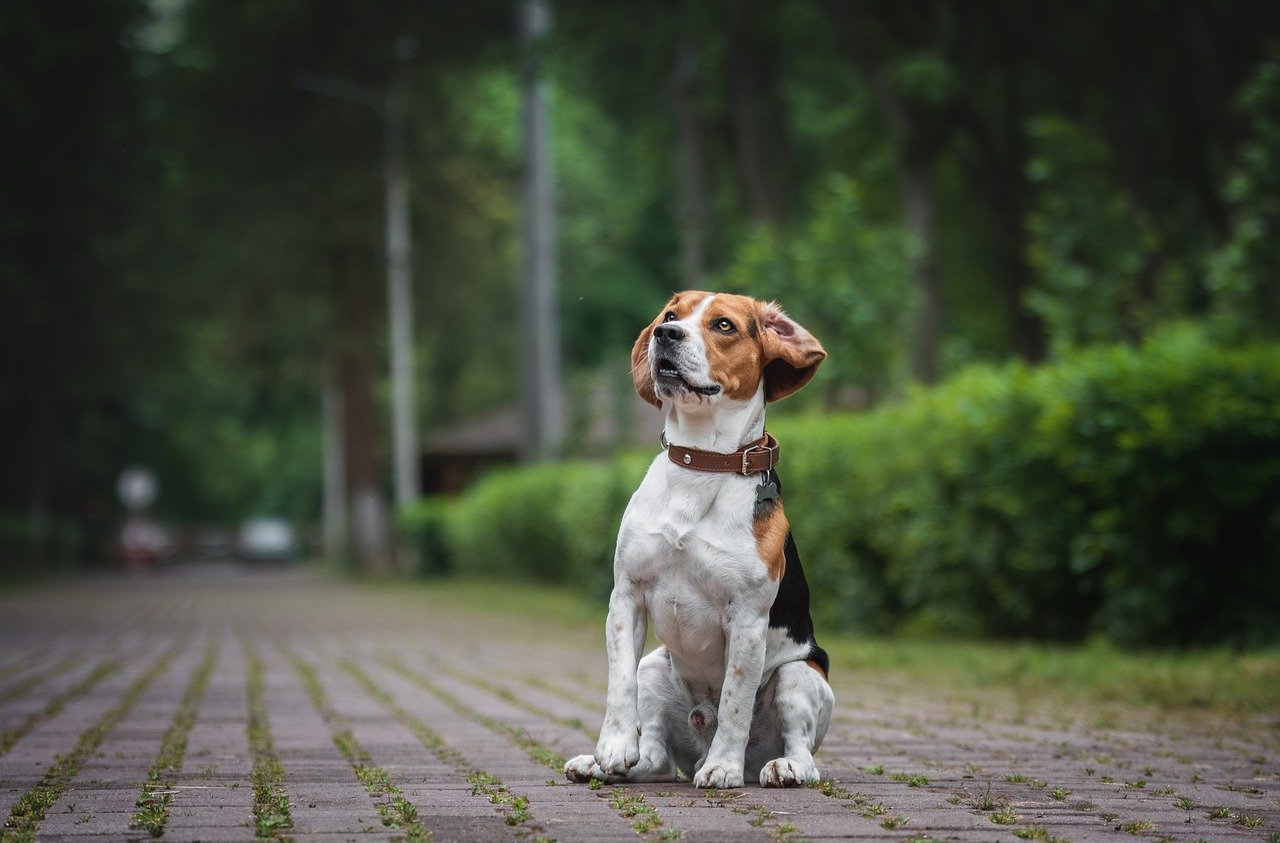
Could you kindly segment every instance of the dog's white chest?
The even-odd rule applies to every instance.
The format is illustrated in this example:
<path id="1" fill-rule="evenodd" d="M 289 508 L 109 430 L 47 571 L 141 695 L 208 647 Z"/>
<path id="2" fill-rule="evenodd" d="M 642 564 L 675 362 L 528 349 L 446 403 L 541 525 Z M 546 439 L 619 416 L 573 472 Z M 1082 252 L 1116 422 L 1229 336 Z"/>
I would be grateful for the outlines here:
<path id="1" fill-rule="evenodd" d="M 685 670 L 717 688 L 724 673 L 726 634 L 731 605 L 761 605 L 766 613 L 776 589 L 759 557 L 750 526 L 755 486 L 748 478 L 694 474 L 671 466 L 662 455 L 649 472 L 624 516 L 620 537 L 617 574 L 626 576 L 642 588 L 654 632 Z"/>

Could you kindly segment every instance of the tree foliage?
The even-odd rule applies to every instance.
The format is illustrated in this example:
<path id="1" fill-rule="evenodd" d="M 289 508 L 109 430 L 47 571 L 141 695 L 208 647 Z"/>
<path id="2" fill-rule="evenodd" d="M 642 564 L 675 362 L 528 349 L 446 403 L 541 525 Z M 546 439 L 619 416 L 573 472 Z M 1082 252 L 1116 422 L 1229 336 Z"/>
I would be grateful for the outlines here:
<path id="1" fill-rule="evenodd" d="M 796 405 L 850 406 L 895 398 L 915 379 L 941 378 L 973 363 L 1059 356 L 1098 342 L 1140 343 L 1169 320 L 1206 320 L 1221 341 L 1245 342 L 1280 332 L 1277 177 L 1280 12 L 1266 0 L 1032 4 L 1000 0 L 973 9 L 937 0 L 885 3 L 812 0 L 677 2 L 559 0 L 547 60 L 559 194 L 562 337 L 571 384 L 603 372 L 625 390 L 627 346 L 667 293 L 694 281 L 778 299 L 833 351 L 817 388 Z M 0 196 L 0 293 L 9 328 L 0 339 L 9 366 L 0 385 L 1 511 L 37 526 L 102 508 L 119 468 L 139 460 L 160 470 L 166 516 L 224 522 L 260 510 L 313 519 L 319 500 L 320 390 L 336 381 L 348 402 L 348 461 L 364 485 L 386 486 L 382 122 L 375 106 L 402 61 L 409 78 L 420 417 L 427 430 L 494 412 L 518 395 L 519 99 L 514 7 L 508 1 L 307 5 L 289 0 L 19 2 L 0 4 L 0 119 L 10 144 Z M 338 80 L 352 102 L 306 91 L 305 78 Z"/>

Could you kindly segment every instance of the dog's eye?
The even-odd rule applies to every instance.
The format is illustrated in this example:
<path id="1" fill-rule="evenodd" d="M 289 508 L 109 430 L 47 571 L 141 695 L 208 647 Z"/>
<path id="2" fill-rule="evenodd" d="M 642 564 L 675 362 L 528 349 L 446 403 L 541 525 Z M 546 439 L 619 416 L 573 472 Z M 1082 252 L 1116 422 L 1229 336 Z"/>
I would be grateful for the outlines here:
<path id="1" fill-rule="evenodd" d="M 735 333 L 736 329 L 733 322 L 726 318 L 720 318 L 713 323 L 714 329 L 725 334 Z"/>
<path id="2" fill-rule="evenodd" d="M 674 311 L 668 311 L 663 318 L 663 323 L 667 322 L 676 321 L 677 317 Z"/>

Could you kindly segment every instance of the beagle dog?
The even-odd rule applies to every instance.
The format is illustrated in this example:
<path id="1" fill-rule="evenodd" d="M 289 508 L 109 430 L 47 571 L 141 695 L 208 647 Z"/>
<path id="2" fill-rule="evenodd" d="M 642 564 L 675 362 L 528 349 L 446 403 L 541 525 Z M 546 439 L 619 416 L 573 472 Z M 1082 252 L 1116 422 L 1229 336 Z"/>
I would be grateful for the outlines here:
<path id="1" fill-rule="evenodd" d="M 775 305 L 738 295 L 688 291 L 676 294 L 638 338 L 632 352 L 633 379 L 638 393 L 665 413 L 664 445 L 625 511 L 618 536 L 606 632 L 609 671 L 606 712 L 594 755 L 581 755 L 566 762 L 565 775 L 572 781 L 640 782 L 671 781 L 684 773 L 698 788 L 735 788 L 749 778 L 767 786 L 796 786 L 820 779 L 813 757 L 827 731 L 834 698 L 827 680 L 829 659 L 814 637 L 808 589 L 784 512 L 776 470 L 777 444 L 764 430 L 766 403 L 786 397 L 809 381 L 826 354 L 817 340 Z M 661 645 L 641 659 L 650 621 Z"/>

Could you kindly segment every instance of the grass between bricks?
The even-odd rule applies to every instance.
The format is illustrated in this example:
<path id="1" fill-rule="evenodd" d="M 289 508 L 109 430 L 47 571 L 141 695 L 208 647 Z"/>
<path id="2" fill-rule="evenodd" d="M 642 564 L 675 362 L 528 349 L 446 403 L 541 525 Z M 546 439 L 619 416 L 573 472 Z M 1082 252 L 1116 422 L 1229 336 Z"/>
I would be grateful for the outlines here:
<path id="1" fill-rule="evenodd" d="M 510 704 L 538 717 L 576 731 L 580 731 L 594 742 L 598 739 L 598 733 L 589 728 L 581 719 L 562 717 L 548 710 L 521 699 L 509 689 L 498 684 L 475 676 L 469 675 L 441 663 L 433 661 L 432 668 L 489 693 Z"/>
<path id="2" fill-rule="evenodd" d="M 401 723 L 412 732 L 422 745 L 433 753 L 443 763 L 465 778 L 470 785 L 472 795 L 483 796 L 501 812 L 507 824 L 513 826 L 522 825 L 536 833 L 542 831 L 541 826 L 531 823 L 532 817 L 528 796 L 512 793 L 498 777 L 472 766 L 463 755 L 453 748 L 433 729 L 398 704 L 391 694 L 376 684 L 366 672 L 346 659 L 338 661 L 339 667 L 361 685 L 367 693 Z"/>
<path id="3" fill-rule="evenodd" d="M 203 659 L 194 672 L 162 741 L 161 747 L 149 770 L 137 801 L 131 827 L 148 832 L 153 838 L 162 835 L 168 820 L 173 791 L 173 778 L 181 769 L 186 752 L 187 740 L 217 658 L 218 648 L 215 638 L 211 637 Z"/>
<path id="4" fill-rule="evenodd" d="M 22 696 L 34 688 L 48 680 L 72 668 L 81 662 L 82 658 L 77 654 L 72 654 L 53 665 L 37 672 L 18 682 L 0 694 L 0 703 L 9 702 Z"/>
<path id="5" fill-rule="evenodd" d="M 50 719 L 60 712 L 66 705 L 84 695 L 106 677 L 118 671 L 123 664 L 119 659 L 108 659 L 95 667 L 91 672 L 65 691 L 55 696 L 40 710 L 29 715 L 17 726 L 0 731 L 0 756 L 7 754 L 24 735 L 41 722 Z"/>
<path id="6" fill-rule="evenodd" d="M 458 714 L 479 723 L 489 730 L 508 735 L 531 759 L 559 773 L 563 773 L 566 759 L 533 739 L 526 731 L 491 717 L 479 714 L 462 703 L 458 698 L 429 680 L 410 670 L 397 660 L 393 660 L 387 663 L 399 675 L 430 692 Z"/>
<path id="7" fill-rule="evenodd" d="M 479 714 L 466 706 L 452 694 L 410 670 L 398 660 L 390 660 L 387 665 L 396 673 L 433 694 L 442 702 L 457 713 L 480 724 L 491 731 L 506 735 L 533 760 L 563 775 L 566 759 L 554 751 L 540 744 L 524 730 L 488 716 Z M 638 834 L 646 834 L 663 826 L 665 822 L 653 806 L 646 803 L 643 794 L 631 792 L 622 808 L 614 806 Z M 665 831 L 662 839 L 673 839 L 683 832 L 673 830 L 668 835 Z"/>
<path id="8" fill-rule="evenodd" d="M 909 823 L 909 818 L 892 814 L 891 809 L 867 796 L 841 787 L 834 780 L 824 779 L 809 786 L 827 797 L 847 802 L 849 808 L 865 819 L 876 821 L 887 830 L 892 830 Z"/>
<path id="9" fill-rule="evenodd" d="M 246 693 L 248 712 L 247 734 L 253 762 L 251 777 L 253 792 L 253 809 L 256 837 L 280 837 L 293 827 L 289 801 L 284 785 L 284 768 L 276 753 L 267 715 L 263 680 L 263 664 L 247 640 L 244 644 L 246 659 Z"/>
<path id="10" fill-rule="evenodd" d="M 410 840 L 426 840 L 430 837 L 419 821 L 417 809 L 404 796 L 403 790 L 392 782 L 388 771 L 374 763 L 372 757 L 354 736 L 345 718 L 334 709 L 313 668 L 298 656 L 287 654 L 300 678 L 313 705 L 328 727 L 334 744 L 346 760 L 374 803 L 383 825 Z"/>
<path id="11" fill-rule="evenodd" d="M 25 793 L 13 807 L 0 837 L 4 842 L 33 840 L 48 811 L 67 789 L 70 783 L 86 762 L 154 680 L 168 667 L 174 657 L 186 644 L 189 636 L 184 633 L 174 645 L 164 652 L 140 675 L 129 685 L 119 700 L 94 723 L 82 732 L 76 745 L 69 753 L 56 755 L 52 764 L 38 783 Z"/>
<path id="12" fill-rule="evenodd" d="M 947 689 L 948 694 L 963 690 L 984 695 L 994 691 L 1012 692 L 1031 701 L 1062 701 L 1072 704 L 1115 704 L 1195 715 L 1207 712 L 1227 716 L 1280 710 L 1280 648 L 1242 654 L 1223 649 L 1184 652 L 1162 651 L 1127 651 L 1101 643 L 1075 646 L 920 638 L 878 638 L 819 629 L 819 638 L 831 656 L 833 672 L 874 674 L 922 689 Z M 396 599 L 441 612 L 465 611 L 491 615 L 503 623 L 514 617 L 539 619 L 569 635 L 602 629 L 606 608 L 569 589 L 522 583 L 519 589 L 509 583 L 458 578 L 419 583 L 383 584 L 365 587 L 384 593 L 395 587 Z"/>

